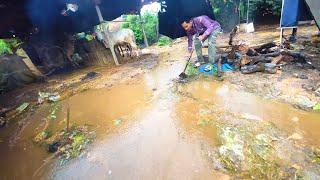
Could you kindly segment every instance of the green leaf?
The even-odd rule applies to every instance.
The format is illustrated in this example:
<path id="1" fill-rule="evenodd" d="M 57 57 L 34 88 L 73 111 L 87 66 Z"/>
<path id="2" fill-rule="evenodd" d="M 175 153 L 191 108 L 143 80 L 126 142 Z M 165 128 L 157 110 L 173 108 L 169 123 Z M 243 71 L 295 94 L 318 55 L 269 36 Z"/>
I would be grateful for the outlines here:
<path id="1" fill-rule="evenodd" d="M 28 103 L 24 103 L 20 105 L 16 110 L 20 113 L 24 111 L 30 104 Z"/>
<path id="2" fill-rule="evenodd" d="M 121 124 L 122 120 L 120 119 L 115 119 L 114 121 L 113 119 L 113 123 L 115 126 L 119 126 Z"/>
<path id="3" fill-rule="evenodd" d="M 317 103 L 313 108 L 313 110 L 320 110 L 320 103 Z"/>
<path id="4" fill-rule="evenodd" d="M 210 120 L 206 120 L 202 119 L 203 120 L 200 120 L 197 124 L 204 127 L 210 124 Z"/>

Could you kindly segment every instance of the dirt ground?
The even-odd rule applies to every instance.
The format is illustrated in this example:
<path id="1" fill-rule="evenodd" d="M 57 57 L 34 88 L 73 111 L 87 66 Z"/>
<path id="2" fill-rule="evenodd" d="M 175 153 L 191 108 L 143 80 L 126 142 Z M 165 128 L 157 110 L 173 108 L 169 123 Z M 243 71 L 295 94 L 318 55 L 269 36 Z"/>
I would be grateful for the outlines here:
<path id="1" fill-rule="evenodd" d="M 176 81 L 188 58 L 186 38 L 175 39 L 172 45 L 163 47 L 153 46 L 143 50 L 143 54 L 139 61 L 107 69 L 103 67 L 89 67 L 72 73 L 50 77 L 46 82 L 29 85 L 0 96 L 1 107 L 15 107 L 24 102 L 35 104 L 17 122 L 9 122 L 7 127 L 0 129 L 0 156 L 4 163 L 0 166 L 4 179 L 42 178 L 49 179 L 91 178 L 124 179 L 210 179 L 214 178 L 222 179 L 255 178 L 260 179 L 303 178 L 320 179 L 320 160 L 319 142 L 320 113 L 311 110 L 313 104 L 320 102 L 320 98 L 315 91 L 319 87 L 320 79 L 319 71 L 305 67 L 300 64 L 288 64 L 275 74 L 256 73 L 245 75 L 238 71 L 224 73 L 223 79 L 212 77 L 194 77 L 182 84 Z M 62 167 L 54 161 L 47 160 L 49 155 L 43 152 L 44 148 L 35 144 L 30 140 L 45 127 L 43 119 L 51 112 L 52 104 L 48 103 L 37 105 L 39 91 L 44 92 L 58 92 L 61 96 L 59 103 L 61 107 L 57 112 L 54 130 L 65 126 L 67 115 L 67 107 L 71 109 L 71 119 L 78 124 L 90 124 L 97 135 L 97 139 L 84 154 Z M 277 40 L 279 33 L 275 28 L 268 28 L 252 34 L 240 34 L 236 40 L 243 40 L 252 45 Z M 299 27 L 299 35 L 301 39 L 311 38 L 310 34 L 317 34 L 316 27 Z M 225 33 L 218 41 L 218 46 L 226 44 L 228 39 Z M 24 164 L 32 158 L 34 162 L 28 166 Z M 92 77 L 83 78 L 91 73 Z M 43 167 L 44 161 L 49 163 Z"/>
<path id="2" fill-rule="evenodd" d="M 186 38 L 178 38 L 172 46 L 168 47 L 162 47 L 153 46 L 144 50 L 147 53 L 140 57 L 138 62 L 127 64 L 117 67 L 105 69 L 104 67 L 91 67 L 68 74 L 51 77 L 44 83 L 36 83 L 5 94 L 0 96 L 1 104 L 2 107 L 10 107 L 19 105 L 24 102 L 33 101 L 37 100 L 39 91 L 46 92 L 57 92 L 65 97 L 90 89 L 109 88 L 118 83 L 122 83 L 148 72 L 158 64 L 158 61 L 168 63 L 183 59 L 187 59 L 188 54 L 185 49 L 186 45 Z M 320 96 L 315 94 L 315 90 L 320 87 L 320 80 L 319 71 L 312 69 L 305 68 L 300 64 L 286 66 L 276 74 L 272 75 L 268 74 L 258 73 L 247 75 L 243 75 L 238 71 L 224 74 L 224 80 L 233 84 L 239 88 L 259 95 L 268 98 L 277 99 L 293 105 L 297 105 L 304 103 L 303 100 L 309 101 L 312 103 L 320 102 Z M 242 33 L 235 38 L 235 42 L 241 41 L 245 41 L 252 46 L 268 42 L 275 42 L 279 41 L 279 32 L 277 28 L 273 27 L 259 27 L 257 32 L 249 34 Z M 299 41 L 311 39 L 311 35 L 317 32 L 315 26 L 304 26 L 299 29 Z M 90 72 L 97 72 L 98 76 L 89 81 L 83 81 L 80 79 Z M 228 38 L 228 34 L 223 34 L 218 41 L 218 46 L 223 46 L 227 45 Z M 308 79 L 300 79 L 299 75 L 306 75 Z M 284 32 L 288 36 L 290 31 Z M 204 49 L 204 56 L 206 53 L 206 49 Z"/>

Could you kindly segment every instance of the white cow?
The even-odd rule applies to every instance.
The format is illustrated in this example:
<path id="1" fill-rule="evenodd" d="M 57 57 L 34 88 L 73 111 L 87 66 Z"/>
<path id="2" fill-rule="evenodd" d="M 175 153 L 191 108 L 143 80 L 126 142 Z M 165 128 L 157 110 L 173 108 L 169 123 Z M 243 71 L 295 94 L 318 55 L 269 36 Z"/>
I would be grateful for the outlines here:
<path id="1" fill-rule="evenodd" d="M 106 34 L 106 31 L 102 31 L 96 30 L 96 33 L 97 39 L 103 42 L 106 48 L 113 48 L 114 49 L 119 52 L 122 56 L 127 56 L 125 55 L 132 56 L 133 51 L 138 49 L 136 44 L 136 40 L 134 34 L 134 32 L 130 29 L 120 29 L 120 30 L 113 32 L 109 32 L 109 35 Z M 110 47 L 108 37 L 110 37 L 110 41 L 111 41 L 113 46 L 111 47 Z"/>

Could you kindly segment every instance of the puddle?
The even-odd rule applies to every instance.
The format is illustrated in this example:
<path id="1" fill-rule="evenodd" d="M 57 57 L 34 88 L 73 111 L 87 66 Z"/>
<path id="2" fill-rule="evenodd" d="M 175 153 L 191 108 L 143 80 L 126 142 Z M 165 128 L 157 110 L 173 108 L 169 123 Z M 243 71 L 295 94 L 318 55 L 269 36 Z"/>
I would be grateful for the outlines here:
<path id="1" fill-rule="evenodd" d="M 105 89 L 95 90 L 90 90 L 79 94 L 72 97 L 67 100 L 60 103 L 60 107 L 56 115 L 57 115 L 56 121 L 51 128 L 52 130 L 61 129 L 66 126 L 66 110 L 69 105 L 70 109 L 70 124 L 75 123 L 79 125 L 88 124 L 96 132 L 98 137 L 102 138 L 120 128 L 115 126 L 113 121 L 116 119 L 121 119 L 121 123 L 120 126 L 124 126 L 131 117 L 135 114 L 137 110 L 142 109 L 147 106 L 151 96 L 151 91 L 140 82 L 133 83 L 135 84 L 119 85 L 109 90 Z M 1 179 L 24 179 L 27 177 L 32 177 L 34 172 L 43 164 L 43 162 L 49 155 L 44 148 L 34 144 L 32 140 L 37 133 L 40 133 L 44 125 L 44 118 L 47 117 L 51 108 L 50 105 L 43 105 L 36 113 L 26 120 L 30 122 L 25 129 L 23 129 L 18 138 L 17 137 L 13 143 L 9 137 L 13 134 L 9 131 L 14 131 L 16 124 L 12 124 L 12 126 L 6 129 L 8 132 L 1 131 L 0 138 L 4 142 L 0 143 L 1 165 L 0 163 Z"/>
<path id="2" fill-rule="evenodd" d="M 179 91 L 184 93 L 196 100 L 194 106 L 199 106 L 199 103 L 205 105 L 203 110 L 211 110 L 217 108 L 219 109 L 216 116 L 222 116 L 225 114 L 231 113 L 235 114 L 240 118 L 248 118 L 257 121 L 262 120 L 272 122 L 279 128 L 284 131 L 289 135 L 296 133 L 302 133 L 304 140 L 306 140 L 308 144 L 318 147 L 320 146 L 320 131 L 316 130 L 320 127 L 320 114 L 315 112 L 307 112 L 302 110 L 296 109 L 289 105 L 282 103 L 263 99 L 250 93 L 241 92 L 229 87 L 229 86 L 222 83 L 205 81 L 198 80 L 198 81 L 183 85 Z M 199 108 L 198 108 L 184 106 L 186 111 L 190 111 L 190 108 L 192 113 L 199 113 Z"/>
<path id="3" fill-rule="evenodd" d="M 130 84 L 119 85 L 110 89 L 90 90 L 76 95 L 60 103 L 61 107 L 57 114 L 57 122 L 53 125 L 52 129 L 60 129 L 66 126 L 66 109 L 70 106 L 71 118 L 71 123 L 88 124 L 97 132 L 98 139 L 89 149 L 87 154 L 72 161 L 62 168 L 56 167 L 52 164 L 40 173 L 40 177 L 55 179 L 149 179 L 153 178 L 160 179 L 220 179 L 229 177 L 214 170 L 207 156 L 207 149 L 216 148 L 220 144 L 217 134 L 216 121 L 221 122 L 226 115 L 233 114 L 240 118 L 246 118 L 255 121 L 270 121 L 289 135 L 296 133 L 302 133 L 303 138 L 309 145 L 320 146 L 320 132 L 316 129 L 320 128 L 319 113 L 301 111 L 282 103 L 262 99 L 251 94 L 238 91 L 221 82 L 211 82 L 203 80 L 199 80 L 178 86 L 177 92 L 171 78 L 178 77 L 183 64 L 176 62 L 167 66 L 160 65 L 157 69 L 147 74 L 140 80 Z M 32 139 L 43 127 L 43 119 L 49 114 L 50 105 L 44 105 L 30 118 L 30 123 L 22 132 L 16 140 L 13 146 L 9 146 L 9 133 L 14 127 L 8 128 L 4 131 L 0 131 L 1 139 L 5 141 L 0 144 L 0 154 L 2 162 L 0 168 L 2 179 L 30 179 L 35 171 L 41 166 L 48 155 L 43 148 L 32 143 Z M 113 123 L 117 119 L 117 126 Z"/>

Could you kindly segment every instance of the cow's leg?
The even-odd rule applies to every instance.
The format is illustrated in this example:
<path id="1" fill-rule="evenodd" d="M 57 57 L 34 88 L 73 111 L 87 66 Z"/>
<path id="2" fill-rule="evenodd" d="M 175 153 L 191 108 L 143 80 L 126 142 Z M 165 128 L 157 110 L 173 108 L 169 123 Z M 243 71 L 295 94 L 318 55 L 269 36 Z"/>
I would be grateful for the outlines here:
<path id="1" fill-rule="evenodd" d="M 129 52 L 129 56 L 132 57 L 132 47 L 130 43 L 127 44 L 127 45 Z"/>

